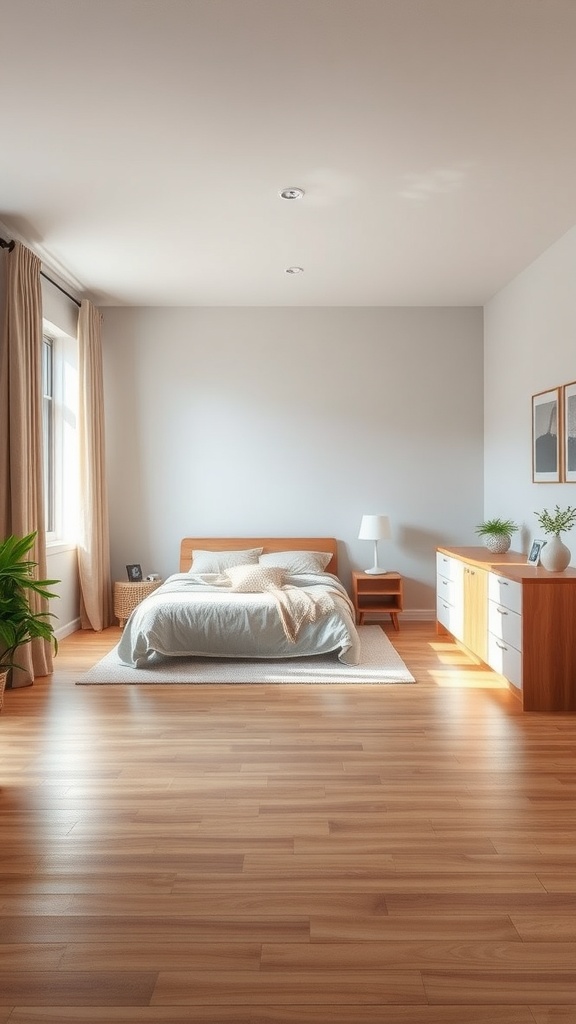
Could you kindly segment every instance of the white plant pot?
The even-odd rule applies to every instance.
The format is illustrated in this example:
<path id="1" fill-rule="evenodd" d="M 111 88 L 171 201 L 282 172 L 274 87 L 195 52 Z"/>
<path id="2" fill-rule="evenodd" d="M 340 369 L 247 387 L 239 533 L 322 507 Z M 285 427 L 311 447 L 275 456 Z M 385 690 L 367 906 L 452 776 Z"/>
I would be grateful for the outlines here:
<path id="1" fill-rule="evenodd" d="M 485 535 L 485 546 L 493 553 L 504 553 L 508 551 L 511 545 L 511 537 L 505 534 L 503 535 Z"/>
<path id="2" fill-rule="evenodd" d="M 551 539 L 546 542 L 541 551 L 540 558 L 541 565 L 547 570 L 553 572 L 560 572 L 565 570 L 570 563 L 571 557 L 570 549 L 562 542 L 559 535 L 552 535 Z"/>

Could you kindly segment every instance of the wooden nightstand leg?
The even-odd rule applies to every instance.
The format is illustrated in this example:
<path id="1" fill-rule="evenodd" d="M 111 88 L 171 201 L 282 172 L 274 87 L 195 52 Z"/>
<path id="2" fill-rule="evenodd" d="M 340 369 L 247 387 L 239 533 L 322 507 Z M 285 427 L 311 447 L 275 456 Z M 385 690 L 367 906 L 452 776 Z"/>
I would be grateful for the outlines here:
<path id="1" fill-rule="evenodd" d="M 399 627 L 398 616 L 396 612 L 390 611 L 390 615 L 394 629 L 399 632 Z"/>

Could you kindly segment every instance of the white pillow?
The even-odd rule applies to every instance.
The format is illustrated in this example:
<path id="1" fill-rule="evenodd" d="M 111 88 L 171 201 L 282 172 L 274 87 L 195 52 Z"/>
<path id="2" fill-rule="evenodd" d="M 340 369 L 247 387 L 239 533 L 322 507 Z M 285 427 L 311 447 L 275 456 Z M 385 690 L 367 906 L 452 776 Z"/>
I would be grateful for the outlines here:
<path id="1" fill-rule="evenodd" d="M 282 567 L 288 574 L 315 573 L 320 573 L 325 570 L 332 557 L 331 553 L 301 550 L 273 552 L 260 555 L 259 560 L 260 565 Z"/>
<path id="2" fill-rule="evenodd" d="M 223 573 L 230 567 L 239 565 L 258 564 L 258 557 L 262 552 L 262 547 L 249 549 L 224 551 L 192 550 L 192 564 L 189 572 L 195 574 Z"/>
<path id="3" fill-rule="evenodd" d="M 237 592 L 251 593 L 262 592 L 272 589 L 278 589 L 284 585 L 285 573 L 283 569 L 276 567 L 267 567 L 257 564 L 255 565 L 241 565 L 228 568 L 225 574 L 232 584 L 232 589 Z"/>

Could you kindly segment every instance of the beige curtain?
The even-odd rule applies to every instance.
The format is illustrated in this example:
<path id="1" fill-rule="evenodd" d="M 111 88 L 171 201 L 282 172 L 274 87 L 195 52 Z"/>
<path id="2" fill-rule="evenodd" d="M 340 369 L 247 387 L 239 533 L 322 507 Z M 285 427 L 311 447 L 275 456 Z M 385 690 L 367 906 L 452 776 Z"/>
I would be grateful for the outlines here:
<path id="1" fill-rule="evenodd" d="M 101 314 L 87 299 L 81 302 L 78 325 L 79 361 L 79 423 L 78 428 L 80 463 L 80 516 L 78 554 L 80 585 L 80 615 L 82 628 L 100 631 L 112 623 L 112 604 L 109 547 L 108 503 L 105 470 L 103 383 L 101 340 Z"/>
<path id="2" fill-rule="evenodd" d="M 0 355 L 0 538 L 13 534 L 20 536 L 37 531 L 35 547 L 29 557 L 38 562 L 38 578 L 47 578 L 43 484 L 42 394 L 42 306 L 39 258 L 17 241 L 12 251 L 4 255 L 5 275 L 3 307 L 2 344 Z M 13 687 L 29 685 L 36 676 L 46 675 L 52 671 L 52 649 L 48 642 L 38 639 L 18 649 L 17 659 L 22 668 L 13 670 L 11 683 Z M 48 611 L 48 601 L 33 594 L 30 601 L 34 611 Z"/>

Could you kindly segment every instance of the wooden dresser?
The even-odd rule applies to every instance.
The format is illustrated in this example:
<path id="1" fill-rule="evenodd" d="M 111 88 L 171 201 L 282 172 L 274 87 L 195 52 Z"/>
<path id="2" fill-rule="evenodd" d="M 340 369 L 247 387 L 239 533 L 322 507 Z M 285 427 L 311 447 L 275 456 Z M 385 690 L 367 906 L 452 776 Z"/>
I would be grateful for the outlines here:
<path id="1" fill-rule="evenodd" d="M 449 633 L 471 654 L 505 677 L 518 694 L 526 711 L 576 711 L 576 568 L 554 573 L 527 564 L 526 555 L 516 552 L 496 556 L 483 547 L 439 547 L 437 551 L 437 628 L 439 633 Z"/>

